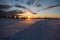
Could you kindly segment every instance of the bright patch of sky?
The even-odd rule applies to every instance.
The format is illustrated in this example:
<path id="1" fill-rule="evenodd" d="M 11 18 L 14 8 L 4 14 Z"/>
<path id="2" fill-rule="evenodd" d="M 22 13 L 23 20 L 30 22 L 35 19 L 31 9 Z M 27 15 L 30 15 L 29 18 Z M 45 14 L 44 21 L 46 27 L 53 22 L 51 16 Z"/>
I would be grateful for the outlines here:
<path id="1" fill-rule="evenodd" d="M 14 6 L 17 5 L 21 5 L 29 9 L 33 12 L 35 13 L 35 12 L 40 15 L 43 16 L 51 16 L 49 15 L 60 17 L 59 14 L 60 16 L 60 10 L 59 12 L 60 8 L 60 7 L 56 7 L 54 8 L 55 7 L 45 10 L 43 10 L 49 6 L 59 5 L 60 6 L 60 0 L 0 0 L 0 4 L 7 4 L 12 5 L 12 8 L 8 9 L 9 10 L 21 10 L 21 8 L 18 8 Z M 31 5 L 27 4 L 28 1 L 32 2 L 31 3 Z M 37 4 L 38 4 L 42 5 L 38 7 Z M 36 6 L 37 6 L 37 7 L 36 8 Z"/>

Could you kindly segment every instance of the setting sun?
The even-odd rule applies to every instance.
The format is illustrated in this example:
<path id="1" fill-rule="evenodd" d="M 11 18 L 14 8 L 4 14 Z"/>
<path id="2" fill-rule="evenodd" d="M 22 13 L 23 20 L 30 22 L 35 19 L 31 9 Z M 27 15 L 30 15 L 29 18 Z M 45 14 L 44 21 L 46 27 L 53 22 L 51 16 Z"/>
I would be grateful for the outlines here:
<path id="1" fill-rule="evenodd" d="M 28 18 L 31 18 L 31 16 L 28 16 Z"/>

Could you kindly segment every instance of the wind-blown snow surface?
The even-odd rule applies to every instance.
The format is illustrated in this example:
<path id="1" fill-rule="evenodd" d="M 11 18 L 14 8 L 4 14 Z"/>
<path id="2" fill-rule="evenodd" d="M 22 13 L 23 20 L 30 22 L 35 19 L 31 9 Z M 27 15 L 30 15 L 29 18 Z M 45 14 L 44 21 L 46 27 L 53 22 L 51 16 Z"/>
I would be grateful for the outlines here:
<path id="1" fill-rule="evenodd" d="M 27 20 L 21 19 L 17 19 L 5 18 L 1 18 L 0 21 L 0 40 L 60 40 L 60 19 L 25 19 Z"/>

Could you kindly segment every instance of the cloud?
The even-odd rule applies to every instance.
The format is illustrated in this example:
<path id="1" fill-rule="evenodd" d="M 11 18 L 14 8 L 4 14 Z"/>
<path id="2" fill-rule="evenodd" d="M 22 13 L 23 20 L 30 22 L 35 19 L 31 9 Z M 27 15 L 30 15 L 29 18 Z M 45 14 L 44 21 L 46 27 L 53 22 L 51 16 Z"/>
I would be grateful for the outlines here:
<path id="1" fill-rule="evenodd" d="M 24 8 L 25 10 L 26 7 L 19 5 L 15 5 L 15 7 L 20 8 Z"/>
<path id="2" fill-rule="evenodd" d="M 32 14 L 38 14 L 36 13 L 31 10 L 27 8 L 26 10 L 25 8 L 25 12 L 30 12 Z"/>
<path id="3" fill-rule="evenodd" d="M 33 4 L 34 1 L 32 0 L 30 0 L 26 3 L 29 5 Z"/>
<path id="4" fill-rule="evenodd" d="M 38 14 L 36 13 L 31 13 L 34 14 Z"/>
<path id="5" fill-rule="evenodd" d="M 48 2 L 55 1 L 57 0 L 46 0 Z"/>
<path id="6" fill-rule="evenodd" d="M 17 2 L 24 3 L 24 0 L 14 0 Z"/>
<path id="7" fill-rule="evenodd" d="M 36 4 L 36 9 L 38 9 L 43 5 L 39 4 L 37 6 Z"/>
<path id="8" fill-rule="evenodd" d="M 3 14 L 5 15 L 5 13 L 8 13 L 2 10 L 0 10 L 0 15 L 4 15 Z"/>
<path id="9" fill-rule="evenodd" d="M 22 14 L 24 12 L 21 10 L 12 10 L 14 11 L 10 11 L 7 13 L 14 14 L 18 14 L 18 13 Z"/>
<path id="10" fill-rule="evenodd" d="M 60 7 L 60 5 L 56 5 L 52 6 L 49 6 L 44 9 L 45 10 L 53 8 L 57 8 Z"/>
<path id="11" fill-rule="evenodd" d="M 30 0 L 26 3 L 29 5 L 33 5 L 39 0 Z"/>
<path id="12" fill-rule="evenodd" d="M 18 1 L 20 0 L 15 0 Z"/>
<path id="13" fill-rule="evenodd" d="M 37 9 L 41 8 L 39 7 L 42 6 L 39 1 L 40 0 L 30 0 L 26 3 L 29 5 L 32 5 Z"/>
<path id="14" fill-rule="evenodd" d="M 1 5 L 0 3 L 0 9 L 7 9 L 11 7 L 10 5 Z"/>
<path id="15" fill-rule="evenodd" d="M 39 7 L 43 5 L 39 4 L 36 6 Z"/>
<path id="16" fill-rule="evenodd" d="M 0 15 L 14 15 L 19 14 L 17 13 L 23 14 L 23 11 L 21 10 L 17 10 L 7 11 L 9 12 L 1 10 L 0 11 Z"/>

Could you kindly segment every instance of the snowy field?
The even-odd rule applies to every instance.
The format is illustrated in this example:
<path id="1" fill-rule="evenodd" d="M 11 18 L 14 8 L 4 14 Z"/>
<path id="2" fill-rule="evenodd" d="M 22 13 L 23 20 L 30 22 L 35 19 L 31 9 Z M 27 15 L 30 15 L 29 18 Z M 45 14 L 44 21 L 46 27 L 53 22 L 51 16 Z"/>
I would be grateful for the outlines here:
<path id="1" fill-rule="evenodd" d="M 24 19 L 26 20 L 22 19 L 18 19 L 6 18 L 0 18 L 0 40 L 60 40 L 60 19 Z"/>

